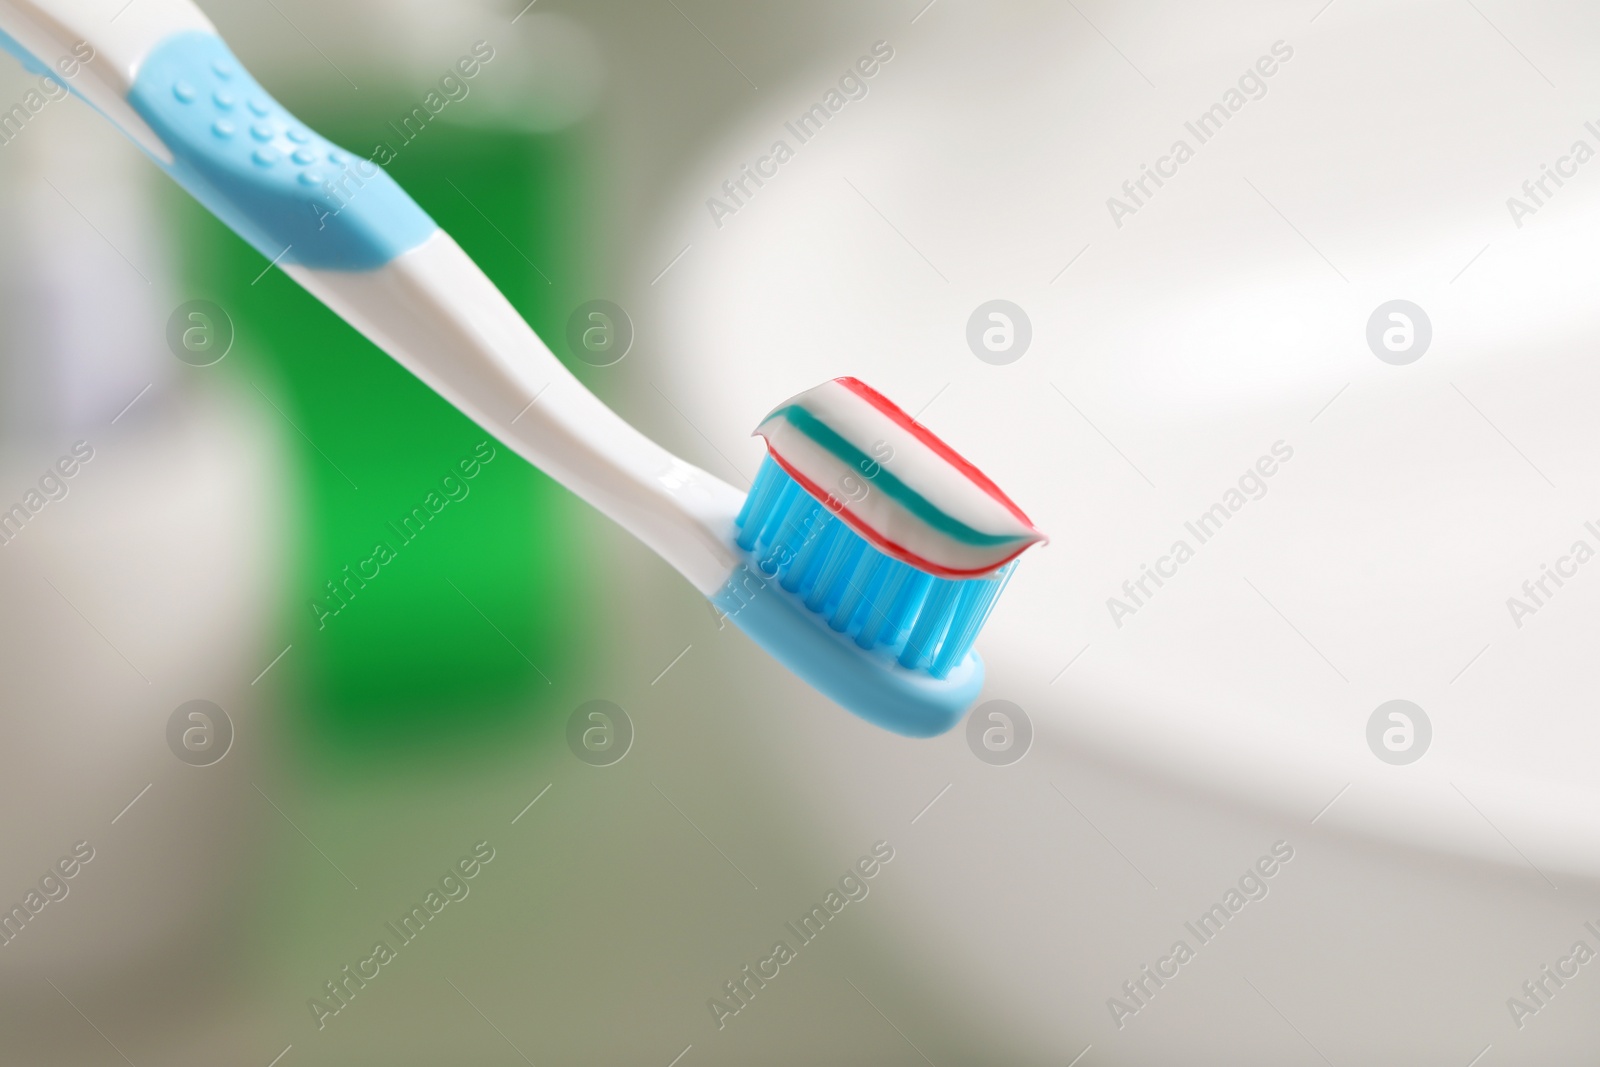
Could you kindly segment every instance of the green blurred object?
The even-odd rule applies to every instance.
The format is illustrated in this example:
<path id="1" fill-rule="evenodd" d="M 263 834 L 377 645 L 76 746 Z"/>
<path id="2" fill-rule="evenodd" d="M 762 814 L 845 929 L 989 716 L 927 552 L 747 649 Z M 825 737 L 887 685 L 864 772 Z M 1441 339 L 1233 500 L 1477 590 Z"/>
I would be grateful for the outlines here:
<path id="1" fill-rule="evenodd" d="M 474 478 L 464 478 L 458 465 L 491 437 L 278 271 L 205 211 L 186 197 L 178 209 L 185 297 L 213 299 L 234 317 L 237 339 L 233 356 L 218 366 L 279 408 L 300 488 L 303 542 L 296 556 L 285 640 L 294 644 L 280 683 L 294 688 L 311 736 L 334 758 L 388 754 L 514 730 L 567 710 L 562 681 L 587 648 L 591 574 L 576 530 L 583 504 L 499 443 Z M 387 169 L 488 274 L 542 337 L 558 350 L 567 310 L 586 297 L 582 239 L 585 139 L 581 128 L 543 136 L 431 122 L 412 142 L 402 142 L 386 119 L 405 110 L 396 103 L 362 116 L 317 113 L 315 106 L 296 108 L 305 120 L 336 142 L 366 157 L 381 140 L 399 149 Z M 347 578 L 381 541 L 396 553 L 365 586 Z M 356 591 L 338 613 L 319 619 L 313 600 L 335 608 L 329 582 Z M 419 507 L 431 521 L 407 544 L 397 527 Z"/>

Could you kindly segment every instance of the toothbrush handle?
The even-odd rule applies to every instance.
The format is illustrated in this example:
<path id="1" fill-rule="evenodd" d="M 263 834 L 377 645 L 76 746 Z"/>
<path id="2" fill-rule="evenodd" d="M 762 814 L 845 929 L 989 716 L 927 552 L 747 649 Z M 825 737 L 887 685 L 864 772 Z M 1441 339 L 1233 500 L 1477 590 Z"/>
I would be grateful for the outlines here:
<path id="1" fill-rule="evenodd" d="M 560 363 L 494 285 L 447 234 L 440 232 L 377 271 L 351 272 L 286 265 L 284 271 L 481 426 L 644 542 L 708 597 L 720 590 L 741 561 L 733 544 L 734 520 L 745 494 L 671 454 L 616 415 Z"/>
<path id="2" fill-rule="evenodd" d="M 169 175 L 273 262 L 480 425 L 640 538 L 708 596 L 720 588 L 737 564 L 730 536 L 742 493 L 656 446 L 598 400 L 556 359 L 481 271 L 378 165 L 348 154 L 299 123 L 253 79 L 190 0 L 134 0 L 113 20 L 89 17 L 81 0 L 0 0 L 0 46 L 37 71 L 54 73 L 146 150 Z"/>

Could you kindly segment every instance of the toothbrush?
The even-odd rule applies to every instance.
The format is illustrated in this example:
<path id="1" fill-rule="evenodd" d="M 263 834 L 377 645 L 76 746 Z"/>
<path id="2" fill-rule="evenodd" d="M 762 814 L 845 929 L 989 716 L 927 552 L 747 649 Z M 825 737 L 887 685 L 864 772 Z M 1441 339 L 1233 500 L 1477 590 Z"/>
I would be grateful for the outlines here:
<path id="1" fill-rule="evenodd" d="M 831 700 L 878 726 L 909 736 L 931 736 L 952 728 L 981 692 L 985 669 L 972 643 L 1022 551 L 1045 538 L 986 477 L 891 402 L 852 378 L 830 381 L 779 406 L 757 427 L 769 450 L 749 495 L 660 448 L 605 406 L 562 365 L 468 256 L 381 168 L 335 146 L 296 120 L 251 77 L 200 10 L 188 0 L 132 0 L 113 14 L 114 0 L 0 0 L 0 45 L 35 73 L 50 74 L 106 117 L 192 195 L 283 271 L 478 424 L 641 540 L 770 654 Z"/>

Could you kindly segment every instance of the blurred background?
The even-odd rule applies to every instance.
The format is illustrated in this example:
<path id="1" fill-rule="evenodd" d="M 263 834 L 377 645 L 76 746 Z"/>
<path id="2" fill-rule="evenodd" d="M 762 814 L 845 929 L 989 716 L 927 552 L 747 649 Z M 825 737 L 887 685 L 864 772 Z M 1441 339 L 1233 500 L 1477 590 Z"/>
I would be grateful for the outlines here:
<path id="1" fill-rule="evenodd" d="M 1582 566 L 1600 545 L 1597 333 L 1600 113 L 1600 14 L 1581 4 L 1472 2 L 893 2 L 208 0 L 203 8 L 256 76 L 310 126 L 386 167 L 493 278 L 560 358 L 622 415 L 690 461 L 744 489 L 761 457 L 748 432 L 776 402 L 834 375 L 855 374 L 887 393 L 990 473 L 1054 539 L 1024 562 L 980 642 L 990 679 L 973 728 L 912 742 L 853 720 L 766 659 L 661 562 L 440 400 L 203 211 L 77 99 L 49 102 L 0 146 L 0 503 L 24 505 L 0 552 L 0 1064 L 1044 1064 L 1585 1063 L 1600 1001 L 1600 727 L 1593 713 L 1600 581 Z M 346 575 L 470 458 L 494 458 L 364 587 Z M 812 942 L 789 930 L 873 849 L 891 858 Z M 585 351 L 572 328 L 601 299 L 632 338 L 622 353 Z M 482 67 L 421 129 L 403 124 L 468 54 Z M 1000 352 L 973 342 L 997 300 L 1028 329 Z M 798 951 L 765 986 L 746 978 L 782 939 Z M 0 111 L 37 79 L 0 65 Z M 1230 517 L 1203 537 L 1191 525 L 1220 501 Z M 820 102 L 832 116 L 818 133 L 792 125 Z M 429 921 L 408 940 L 400 921 L 419 905 Z"/>

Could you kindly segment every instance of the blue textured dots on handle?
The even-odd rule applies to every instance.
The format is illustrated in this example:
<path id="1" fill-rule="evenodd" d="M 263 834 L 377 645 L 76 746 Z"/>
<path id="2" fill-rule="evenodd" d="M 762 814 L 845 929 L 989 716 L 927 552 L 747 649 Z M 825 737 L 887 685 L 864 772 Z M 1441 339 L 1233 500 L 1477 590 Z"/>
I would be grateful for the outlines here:
<path id="1" fill-rule="evenodd" d="M 145 60 L 127 100 L 175 155 L 166 171 L 197 199 L 268 258 L 320 269 L 357 271 L 375 269 L 422 243 L 439 228 L 378 165 L 351 155 L 306 128 L 254 81 L 221 39 L 208 33 L 184 32 L 165 39 Z"/>

